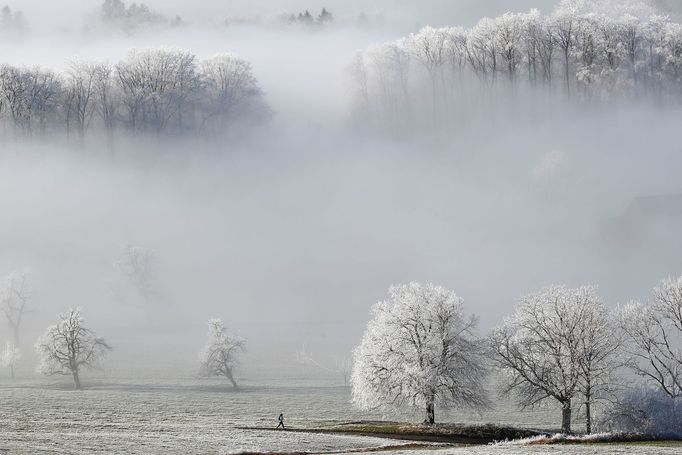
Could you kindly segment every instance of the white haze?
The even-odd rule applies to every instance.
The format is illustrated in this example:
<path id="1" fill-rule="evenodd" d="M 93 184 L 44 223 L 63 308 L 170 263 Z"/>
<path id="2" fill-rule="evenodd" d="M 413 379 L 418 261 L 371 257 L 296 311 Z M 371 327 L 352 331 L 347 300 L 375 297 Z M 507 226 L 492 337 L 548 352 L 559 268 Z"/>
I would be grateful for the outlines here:
<path id="1" fill-rule="evenodd" d="M 680 193 L 680 108 L 618 107 L 579 111 L 558 106 L 554 117 L 537 122 L 499 121 L 471 125 L 470 131 L 449 142 L 421 138 L 399 142 L 356 134 L 349 124 L 348 91 L 343 71 L 357 49 L 399 37 L 421 25 L 470 24 L 482 16 L 537 6 L 550 9 L 549 1 L 313 2 L 218 2 L 148 1 L 149 5 L 167 15 L 178 13 L 196 23 L 217 23 L 228 14 L 272 13 L 326 6 L 338 15 L 384 12 L 388 23 L 378 30 L 362 31 L 349 27 L 314 33 L 253 27 L 189 26 L 185 29 L 111 37 L 82 35 L 82 25 L 100 3 L 91 1 L 41 2 L 7 2 L 24 11 L 32 34 L 21 42 L 0 42 L 2 62 L 60 68 L 72 57 L 117 61 L 130 47 L 169 46 L 185 48 L 201 57 L 232 50 L 251 63 L 276 117 L 253 138 L 228 147 L 201 141 L 150 145 L 132 139 L 116 159 L 94 145 L 74 149 L 65 143 L 0 141 L 0 274 L 30 265 L 35 289 L 22 338 L 25 349 L 64 308 L 81 306 L 90 325 L 113 344 L 112 365 L 141 374 L 159 371 L 193 375 L 209 316 L 219 317 L 249 341 L 244 371 L 266 371 L 275 376 L 295 370 L 295 351 L 303 345 L 326 365 L 348 356 L 361 337 L 371 305 L 384 297 L 388 285 L 414 280 L 436 282 L 462 295 L 467 309 L 480 315 L 483 332 L 509 314 L 519 295 L 552 283 L 595 283 L 610 304 L 644 297 L 660 277 L 680 274 L 679 212 L 649 221 L 628 210 L 636 197 Z M 117 302 L 110 290 L 121 248 L 126 242 L 154 250 L 158 264 L 158 286 L 163 302 L 151 324 L 139 309 Z M 0 336 L 10 337 L 3 325 Z"/>

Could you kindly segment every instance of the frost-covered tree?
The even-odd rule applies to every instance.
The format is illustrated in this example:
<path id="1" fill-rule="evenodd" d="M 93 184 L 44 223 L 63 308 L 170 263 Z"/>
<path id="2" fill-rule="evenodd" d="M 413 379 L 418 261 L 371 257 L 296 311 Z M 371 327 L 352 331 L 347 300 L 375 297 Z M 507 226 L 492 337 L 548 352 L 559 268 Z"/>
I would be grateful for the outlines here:
<path id="1" fill-rule="evenodd" d="M 0 309 L 3 313 L 13 336 L 13 344 L 18 346 L 20 341 L 20 331 L 28 306 L 30 296 L 29 281 L 29 270 L 24 270 L 19 272 L 15 272 L 5 277 L 0 283 Z"/>
<path id="2" fill-rule="evenodd" d="M 111 348 L 104 339 L 97 336 L 94 331 L 85 326 L 80 309 L 75 308 L 59 315 L 59 321 L 55 324 L 48 327 L 46 331 L 35 344 L 35 348 L 40 360 L 38 372 L 47 375 L 72 375 L 76 389 L 81 389 L 80 374 L 83 368 L 99 368 L 104 358 Z"/>
<path id="3" fill-rule="evenodd" d="M 96 94 L 97 84 L 100 67 L 96 64 L 90 62 L 80 61 L 71 61 L 68 65 L 65 82 L 65 102 L 67 131 L 69 130 L 71 123 L 74 123 L 79 136 L 83 138 L 86 129 L 95 111 L 96 105 Z"/>
<path id="4" fill-rule="evenodd" d="M 507 13 L 496 19 L 496 24 L 498 46 L 496 46 L 504 64 L 508 75 L 509 80 L 513 83 L 516 77 L 518 67 L 521 62 L 524 25 L 524 16 L 520 14 Z"/>
<path id="5" fill-rule="evenodd" d="M 631 359 L 629 364 L 636 374 L 650 382 L 672 399 L 682 398 L 682 277 L 665 279 L 654 289 L 652 299 L 646 303 L 634 302 L 620 308 L 619 317 L 620 324 L 626 336 L 626 346 Z"/>
<path id="6" fill-rule="evenodd" d="M 584 400 L 586 433 L 591 434 L 593 427 L 593 404 L 600 400 L 612 400 L 619 388 L 620 381 L 617 374 L 624 361 L 622 356 L 623 336 L 612 314 L 608 310 L 594 288 L 590 287 L 578 288 L 575 298 L 577 310 L 581 312 L 580 332 L 578 336 L 578 362 L 580 370 L 580 379 L 579 388 Z"/>
<path id="7" fill-rule="evenodd" d="M 233 54 L 224 53 L 215 55 L 201 62 L 199 69 L 203 90 L 201 97 L 201 114 L 202 120 L 200 128 L 204 130 L 210 127 L 213 131 L 224 132 L 235 123 L 269 115 L 269 110 L 263 100 L 263 95 L 249 63 Z"/>
<path id="8" fill-rule="evenodd" d="M 591 405 L 595 398 L 609 386 L 614 365 L 611 359 L 617 351 L 617 338 L 611 339 L 614 334 L 604 305 L 592 287 L 587 286 L 571 289 L 564 286 L 552 286 L 522 297 L 514 314 L 491 333 L 491 341 L 499 365 L 506 374 L 503 392 L 516 394 L 521 406 L 526 407 L 535 405 L 547 399 L 553 399 L 559 402 L 562 408 L 562 432 L 571 433 L 572 402 L 578 395 L 584 394 L 588 417 L 591 423 Z"/>
<path id="9" fill-rule="evenodd" d="M 37 126 L 39 132 L 45 132 L 49 123 L 53 123 L 58 116 L 62 91 L 62 84 L 59 75 L 51 71 L 38 68 L 19 68 L 4 64 L 0 69 L 0 101 L 1 111 L 8 115 L 14 129 L 15 135 L 22 134 L 30 136 Z"/>
<path id="10" fill-rule="evenodd" d="M 113 77 L 114 71 L 113 67 L 107 63 L 100 63 L 95 65 L 94 96 L 94 105 L 95 111 L 100 119 L 110 141 L 113 139 L 114 129 L 120 103 L 120 92 L 118 91 Z"/>
<path id="11" fill-rule="evenodd" d="M 245 350 L 245 341 L 241 338 L 228 334 L 227 330 L 222 320 L 218 318 L 213 318 L 208 321 L 208 331 L 206 344 L 199 354 L 200 362 L 200 374 L 205 377 L 214 376 L 219 376 L 227 378 L 232 384 L 234 388 L 238 387 L 237 383 L 234 377 L 234 370 L 238 363 L 239 357 Z"/>
<path id="12" fill-rule="evenodd" d="M 561 0 L 550 15 L 542 15 L 537 9 L 524 13 L 507 13 L 494 18 L 483 18 L 471 28 L 455 27 L 425 28 L 405 38 L 369 47 L 355 57 L 349 72 L 357 105 L 358 123 L 384 128 L 395 134 L 405 134 L 406 130 L 420 131 L 437 127 L 442 133 L 462 128 L 462 118 L 479 115 L 488 120 L 499 111 L 496 107 L 516 106 L 522 100 L 515 96 L 520 87 L 545 90 L 533 96 L 533 103 L 551 113 L 552 100 L 560 93 L 569 95 L 573 103 L 611 102 L 624 97 L 636 101 L 650 99 L 660 102 L 682 102 L 682 25 L 646 6 L 644 1 L 620 2 L 611 1 Z M 390 57 L 406 53 L 414 63 L 402 72 L 405 90 L 400 90 L 391 82 Z M 407 122 L 391 127 L 391 121 L 405 99 L 410 100 L 410 110 L 414 112 Z"/>
<path id="13" fill-rule="evenodd" d="M 427 73 L 431 82 L 433 100 L 434 106 L 436 101 L 437 91 L 436 85 L 442 68 L 445 63 L 446 51 L 446 45 L 448 38 L 447 29 L 443 28 L 438 29 L 428 26 L 415 33 L 410 35 L 405 42 L 405 45 L 412 56 L 423 66 Z"/>
<path id="14" fill-rule="evenodd" d="M 184 114 L 190 109 L 192 95 L 196 93 L 199 85 L 199 80 L 196 68 L 195 55 L 181 50 L 160 48 L 156 49 L 130 50 L 125 59 L 116 65 L 116 78 L 122 94 L 122 102 L 128 116 L 129 127 L 133 130 L 151 131 L 158 134 L 165 130 L 173 120 L 182 130 Z"/>
<path id="15" fill-rule="evenodd" d="M 271 117 L 271 112 L 249 62 L 228 53 L 217 55 L 199 62 L 194 54 L 176 49 L 153 48 L 132 50 L 123 59 L 115 64 L 80 61 L 68 62 L 66 72 L 58 73 L 37 67 L 25 68 L 0 63 L 0 122 L 6 123 L 17 137 L 65 131 L 67 137 L 73 129 L 82 138 L 91 129 L 103 129 L 112 144 L 117 124 L 127 126 L 129 130 L 160 135 L 198 134 L 205 135 L 209 132 L 223 135 L 227 131 L 233 133 L 238 125 L 245 132 L 252 126 L 262 124 Z M 110 2 L 113 9 L 117 2 Z"/>
<path id="16" fill-rule="evenodd" d="M 0 354 L 0 366 L 5 368 L 9 368 L 10 372 L 10 376 L 13 380 L 16 365 L 21 358 L 21 354 L 20 350 L 13 342 L 7 341 L 4 348 Z"/>
<path id="17" fill-rule="evenodd" d="M 489 404 L 484 387 L 487 371 L 483 343 L 473 335 L 477 321 L 475 316 L 465 316 L 462 301 L 454 292 L 432 284 L 413 284 L 394 286 L 389 289 L 387 300 L 377 303 L 372 310 L 372 316 L 359 347 L 354 350 L 351 382 L 353 403 L 364 409 L 397 406 L 410 406 L 425 410 L 425 422 L 432 424 L 435 420 L 435 405 L 448 406 L 457 405 L 481 409 Z"/>

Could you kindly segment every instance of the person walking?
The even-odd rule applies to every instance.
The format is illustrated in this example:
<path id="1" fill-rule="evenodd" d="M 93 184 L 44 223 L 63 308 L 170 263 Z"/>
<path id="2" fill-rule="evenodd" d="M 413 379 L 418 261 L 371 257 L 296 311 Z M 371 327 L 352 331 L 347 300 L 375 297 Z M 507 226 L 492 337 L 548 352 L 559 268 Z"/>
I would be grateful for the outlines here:
<path id="1" fill-rule="evenodd" d="M 279 421 L 277 428 L 278 430 L 281 426 L 282 429 L 286 428 L 284 426 L 284 418 L 283 413 L 280 413 L 279 417 L 278 415 L 278 423 Z"/>

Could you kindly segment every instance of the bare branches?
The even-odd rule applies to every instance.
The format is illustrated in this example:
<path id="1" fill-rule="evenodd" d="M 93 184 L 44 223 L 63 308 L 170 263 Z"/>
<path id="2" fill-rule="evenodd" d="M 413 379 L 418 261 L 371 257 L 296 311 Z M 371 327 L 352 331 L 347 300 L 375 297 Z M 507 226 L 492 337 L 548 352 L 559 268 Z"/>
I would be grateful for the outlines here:
<path id="1" fill-rule="evenodd" d="M 110 140 L 119 126 L 133 131 L 154 134 L 206 134 L 205 128 L 210 119 L 212 133 L 221 133 L 233 125 L 247 126 L 268 120 L 270 113 L 249 63 L 231 54 L 221 54 L 201 62 L 191 52 L 175 49 L 153 48 L 130 51 L 123 60 L 114 65 L 98 62 L 70 61 L 64 74 L 59 74 L 38 68 L 27 69 L 6 65 L 0 66 L 0 118 L 4 117 L 13 126 L 15 135 L 31 135 L 36 129 L 44 134 L 49 127 L 54 131 L 64 128 L 68 136 L 73 127 L 82 139 L 88 130 L 96 126 L 103 128 Z"/>
<path id="2" fill-rule="evenodd" d="M 625 5 L 609 9 L 584 0 L 564 0 L 549 15 L 541 15 L 537 9 L 524 13 L 507 13 L 494 18 L 484 18 L 472 27 L 427 27 L 402 39 L 369 47 L 354 58 L 351 75 L 357 104 L 363 106 L 362 114 L 365 122 L 397 134 L 404 133 L 404 128 L 396 127 L 394 110 L 405 99 L 411 100 L 410 110 L 418 115 L 410 117 L 411 127 L 440 127 L 444 132 L 460 126 L 461 119 L 483 108 L 482 116 L 492 114 L 486 101 L 509 95 L 513 104 L 517 87 L 546 89 L 536 94 L 548 103 L 547 110 L 551 109 L 551 100 L 559 95 L 569 97 L 579 103 L 639 97 L 661 101 L 663 93 L 679 103 L 682 92 L 682 25 L 650 11 L 638 11 Z M 409 66 L 402 78 L 392 77 L 393 69 L 387 63 L 397 49 L 419 64 Z"/>
<path id="3" fill-rule="evenodd" d="M 619 314 L 619 322 L 627 338 L 626 348 L 630 356 L 629 365 L 635 373 L 651 382 L 672 399 L 682 396 L 682 278 L 668 278 L 662 281 L 660 285 L 653 290 L 653 300 L 645 304 L 634 302 L 621 308 Z"/>
<path id="4" fill-rule="evenodd" d="M 99 368 L 103 359 L 111 348 L 104 339 L 97 337 L 94 331 L 84 326 L 84 321 L 79 309 L 75 308 L 59 315 L 59 322 L 49 327 L 36 343 L 35 348 L 41 360 L 37 371 L 47 375 L 73 375 L 75 389 L 81 389 L 80 378 L 79 374 L 82 368 Z"/>
<path id="5" fill-rule="evenodd" d="M 522 406 L 532 406 L 548 398 L 556 399 L 562 406 L 563 419 L 562 430 L 568 434 L 571 430 L 571 402 L 578 392 L 584 395 L 588 418 L 588 432 L 591 428 L 590 404 L 609 388 L 617 363 L 616 356 L 620 347 L 620 340 L 609 319 L 608 312 L 592 287 L 586 286 L 575 289 L 569 289 L 562 286 L 553 286 L 523 297 L 514 315 L 492 333 L 491 340 L 499 365 L 508 374 L 504 392 L 515 392 Z"/>
<path id="6" fill-rule="evenodd" d="M 217 318 L 213 318 L 208 321 L 209 326 L 207 343 L 199 354 L 201 363 L 200 372 L 201 376 L 222 376 L 230 380 L 234 388 L 238 388 L 234 375 L 234 370 L 238 362 L 238 358 L 241 353 L 245 351 L 246 342 L 242 338 L 230 336 L 227 331 L 222 320 Z"/>

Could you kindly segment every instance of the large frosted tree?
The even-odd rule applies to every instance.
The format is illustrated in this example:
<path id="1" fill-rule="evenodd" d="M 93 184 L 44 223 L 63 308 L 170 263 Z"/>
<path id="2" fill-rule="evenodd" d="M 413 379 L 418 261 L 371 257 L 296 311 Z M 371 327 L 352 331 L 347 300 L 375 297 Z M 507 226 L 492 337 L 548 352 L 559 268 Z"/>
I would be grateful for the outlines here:
<path id="1" fill-rule="evenodd" d="M 491 341 L 499 365 L 506 374 L 505 393 L 515 393 L 521 406 L 528 407 L 549 399 L 558 401 L 562 409 L 562 432 L 571 433 L 572 406 L 574 398 L 584 396 L 588 420 L 588 429 L 591 429 L 591 406 L 594 400 L 607 392 L 612 383 L 612 375 L 617 366 L 619 338 L 610 321 L 608 313 L 593 287 L 587 286 L 572 289 L 564 286 L 552 286 L 535 293 L 523 296 L 514 314 L 491 333 Z"/>
<path id="2" fill-rule="evenodd" d="M 654 289 L 652 299 L 646 303 L 631 303 L 620 309 L 619 316 L 620 324 L 626 335 L 626 348 L 631 357 L 630 364 L 635 373 L 657 387 L 663 393 L 673 399 L 682 398 L 682 277 L 665 279 Z"/>
<path id="3" fill-rule="evenodd" d="M 76 389 L 81 389 L 80 373 L 83 368 L 98 368 L 106 354 L 112 349 L 105 340 L 97 336 L 94 331 L 86 327 L 79 308 L 75 308 L 59 315 L 59 321 L 55 324 L 48 327 L 46 331 L 37 341 L 35 347 L 40 360 L 38 371 L 43 374 L 50 375 L 72 375 Z"/>
<path id="4" fill-rule="evenodd" d="M 389 289 L 387 300 L 377 303 L 372 310 L 372 316 L 361 342 L 354 352 L 351 377 L 352 397 L 354 404 L 364 409 L 398 406 L 410 406 L 425 410 L 425 423 L 435 423 L 435 405 L 446 407 L 456 405 L 477 408 L 487 407 L 488 403 L 484 386 L 487 372 L 483 346 L 474 333 L 477 321 L 475 317 L 465 315 L 462 300 L 454 292 L 432 284 L 413 284 L 394 286 Z"/>

